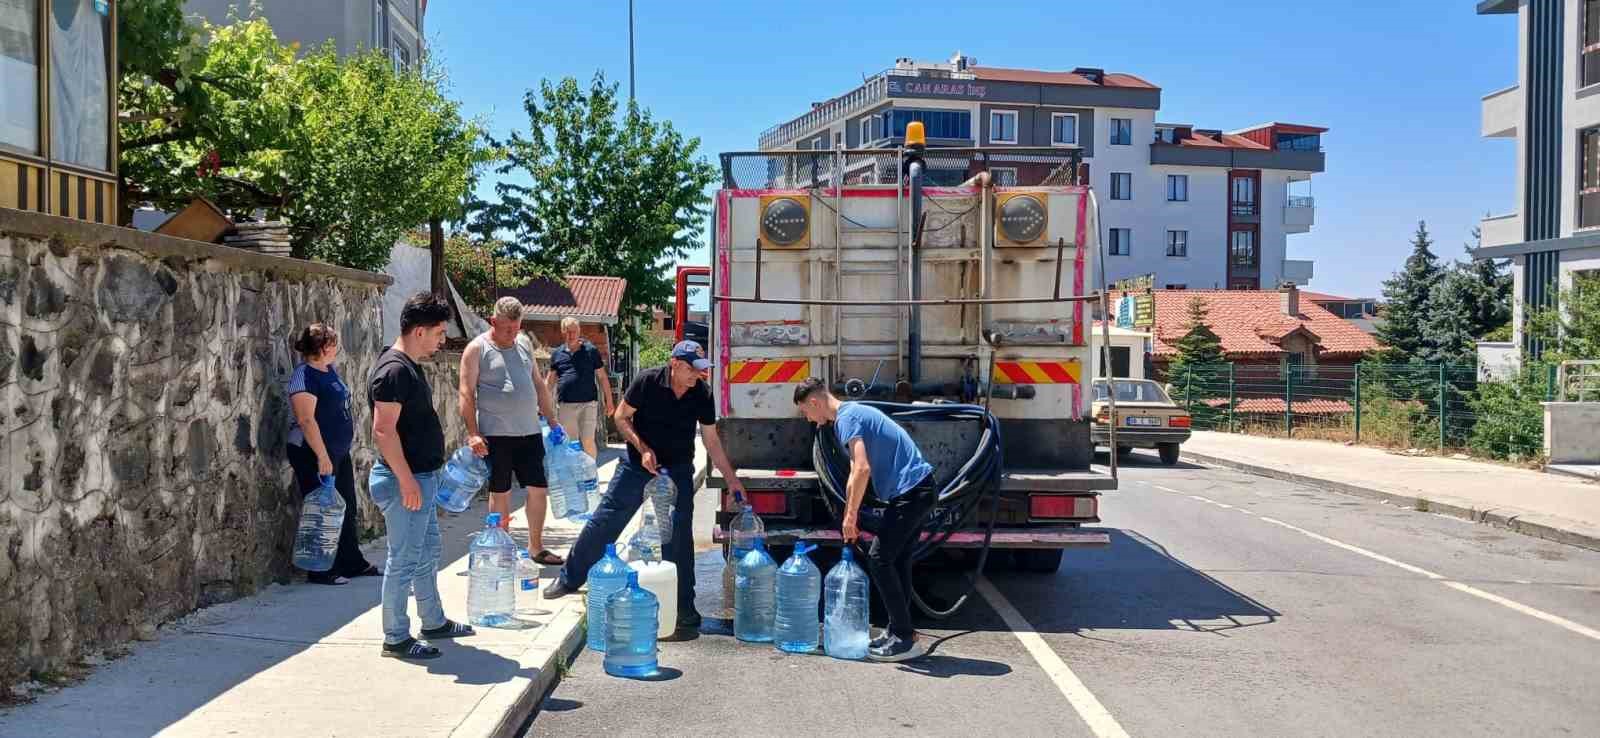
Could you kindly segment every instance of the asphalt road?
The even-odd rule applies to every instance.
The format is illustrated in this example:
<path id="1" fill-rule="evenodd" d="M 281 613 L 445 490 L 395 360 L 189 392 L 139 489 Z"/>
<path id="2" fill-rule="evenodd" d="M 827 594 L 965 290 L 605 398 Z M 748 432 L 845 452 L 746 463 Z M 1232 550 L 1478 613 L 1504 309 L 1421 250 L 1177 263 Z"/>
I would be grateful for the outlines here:
<path id="1" fill-rule="evenodd" d="M 852 734 L 1058 736 L 1247 736 L 1600 735 L 1600 554 L 1471 523 L 1230 471 L 1190 466 L 1164 467 L 1142 453 L 1124 471 L 1121 489 L 1102 498 L 1103 525 L 1113 531 L 1111 547 L 1070 553 L 1053 576 L 990 572 L 984 594 L 951 620 L 918 625 L 934 649 L 926 659 L 895 666 L 787 654 L 713 635 L 661 646 L 662 680 L 645 683 L 605 676 L 598 655 L 585 651 L 542 705 L 528 735 Z M 701 611 L 715 610 L 717 579 L 702 575 Z M 707 555 L 704 569 L 716 572 L 716 554 Z"/>

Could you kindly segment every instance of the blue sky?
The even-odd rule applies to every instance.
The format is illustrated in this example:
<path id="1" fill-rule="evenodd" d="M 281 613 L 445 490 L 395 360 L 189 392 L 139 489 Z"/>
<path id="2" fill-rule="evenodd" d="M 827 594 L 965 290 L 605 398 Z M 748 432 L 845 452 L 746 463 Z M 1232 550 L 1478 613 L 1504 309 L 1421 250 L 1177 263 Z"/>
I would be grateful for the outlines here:
<path id="1" fill-rule="evenodd" d="M 720 151 L 753 149 L 760 130 L 804 112 L 810 102 L 840 94 L 901 56 L 942 61 L 958 48 L 986 65 L 1056 70 L 1088 65 L 1137 74 L 1164 88 L 1159 118 L 1228 130 L 1270 120 L 1324 125 L 1328 171 L 1313 178 L 1318 220 L 1311 233 L 1289 236 L 1290 257 L 1316 260 L 1315 291 L 1367 296 L 1378 294 L 1381 282 L 1401 265 L 1417 220 L 1426 220 L 1440 256 L 1457 259 L 1478 218 L 1513 211 L 1513 142 L 1479 137 L 1481 96 L 1516 82 L 1515 16 L 1476 16 L 1472 0 L 1305 2 L 1134 0 L 1048 3 L 1001 0 L 955 5 L 890 1 L 789 7 L 724 1 L 638 0 L 635 8 L 638 100 L 701 142 L 708 159 Z M 432 51 L 451 75 L 452 95 L 499 134 L 526 125 L 521 96 L 543 78 L 576 77 L 585 83 L 598 69 L 627 89 L 627 0 L 576 2 L 508 0 L 434 1 L 427 20 Z M 688 261 L 705 263 L 703 249 Z"/>

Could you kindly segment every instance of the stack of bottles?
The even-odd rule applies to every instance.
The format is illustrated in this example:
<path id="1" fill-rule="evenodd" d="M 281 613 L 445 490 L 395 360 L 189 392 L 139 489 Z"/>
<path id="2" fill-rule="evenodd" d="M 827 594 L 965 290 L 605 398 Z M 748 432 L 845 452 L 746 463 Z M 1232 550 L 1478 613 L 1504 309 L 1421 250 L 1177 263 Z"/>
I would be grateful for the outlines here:
<path id="1" fill-rule="evenodd" d="M 487 463 L 475 454 L 470 447 L 463 446 L 451 455 L 443 470 L 435 501 L 439 506 L 450 512 L 459 513 L 467 510 L 478 491 L 487 483 L 490 472 Z"/>
<path id="2" fill-rule="evenodd" d="M 557 427 L 550 432 L 546 439 L 545 465 L 551 514 L 560 519 L 575 519 L 588 516 L 589 511 L 589 493 L 597 483 L 597 473 L 593 462 L 577 442 L 567 443 L 563 428 Z"/>
<path id="3" fill-rule="evenodd" d="M 512 621 L 515 607 L 516 583 L 519 567 L 517 547 L 512 539 L 500 526 L 500 513 L 490 513 L 485 520 L 485 529 L 474 538 L 469 548 L 469 587 L 467 607 L 469 623 L 473 625 L 495 627 L 507 625 Z"/>
<path id="4" fill-rule="evenodd" d="M 338 540 L 346 512 L 345 504 L 335 487 L 333 476 L 323 475 L 318 489 L 305 496 L 302 506 L 293 553 L 293 562 L 296 567 L 309 572 L 325 572 L 331 569 L 335 560 Z"/>

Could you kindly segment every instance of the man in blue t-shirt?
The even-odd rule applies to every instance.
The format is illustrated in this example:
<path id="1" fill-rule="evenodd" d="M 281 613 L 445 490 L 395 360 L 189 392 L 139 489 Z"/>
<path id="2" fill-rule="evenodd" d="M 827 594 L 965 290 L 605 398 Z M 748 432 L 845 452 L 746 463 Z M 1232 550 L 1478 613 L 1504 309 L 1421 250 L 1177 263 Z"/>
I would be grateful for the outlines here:
<path id="1" fill-rule="evenodd" d="M 831 425 L 851 459 L 841 531 L 847 545 L 858 538 L 858 513 L 870 483 L 874 496 L 886 504 L 883 519 L 867 552 L 873 581 L 884 601 L 888 615 L 887 629 L 870 643 L 868 657 L 876 661 L 903 661 L 922 655 L 910 617 L 909 598 L 911 554 L 922 521 L 937 500 L 932 471 L 909 434 L 882 411 L 864 404 L 842 402 L 830 394 L 821 379 L 810 378 L 796 388 L 793 400 L 807 419 L 820 426 Z"/>

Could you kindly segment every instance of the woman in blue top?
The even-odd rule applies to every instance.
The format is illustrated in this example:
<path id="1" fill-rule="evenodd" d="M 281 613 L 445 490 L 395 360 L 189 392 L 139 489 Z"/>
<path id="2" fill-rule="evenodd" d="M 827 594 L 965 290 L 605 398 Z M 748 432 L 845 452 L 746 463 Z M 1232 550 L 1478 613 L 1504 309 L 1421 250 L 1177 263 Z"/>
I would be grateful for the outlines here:
<path id="1" fill-rule="evenodd" d="M 339 349 L 337 332 L 319 322 L 304 328 L 294 347 L 303 358 L 288 383 L 287 391 L 293 410 L 286 452 L 303 497 L 319 488 L 321 475 L 334 475 L 336 487 L 344 501 L 346 510 L 333 566 L 328 572 L 308 572 L 308 582 L 335 585 L 346 584 L 352 576 L 381 576 L 382 572 L 365 559 L 358 545 L 357 509 L 352 461 L 350 454 L 354 433 L 349 390 L 332 365 Z"/>

